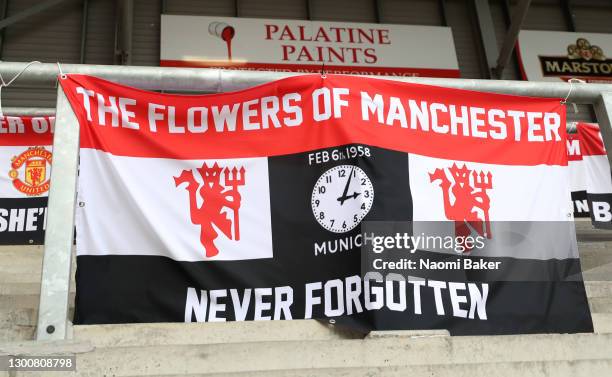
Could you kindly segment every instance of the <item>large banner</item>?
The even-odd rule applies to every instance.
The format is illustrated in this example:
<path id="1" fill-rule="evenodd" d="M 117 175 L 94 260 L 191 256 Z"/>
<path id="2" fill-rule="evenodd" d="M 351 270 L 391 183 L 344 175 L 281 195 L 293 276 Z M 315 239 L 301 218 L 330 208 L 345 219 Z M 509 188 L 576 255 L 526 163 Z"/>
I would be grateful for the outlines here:
<path id="1" fill-rule="evenodd" d="M 598 125 L 585 123 L 577 123 L 577 129 L 583 170 L 582 174 L 586 190 L 586 195 L 590 214 L 593 225 L 598 228 L 608 229 L 612 229 L 612 176 L 606 151 Z"/>
<path id="2" fill-rule="evenodd" d="M 330 73 L 405 76 L 460 77 L 451 28 L 447 27 L 419 26 L 270 19 L 161 15 L 161 45 L 160 52 L 161 66 L 197 67 L 251 70 L 285 71 L 309 73 L 325 70 Z"/>
<path id="3" fill-rule="evenodd" d="M 447 328 L 454 334 L 490 334 L 593 331 L 580 268 L 570 202 L 564 106 L 556 99 L 538 99 L 476 92 L 348 76 L 297 76 L 234 93 L 200 96 L 171 95 L 139 90 L 89 76 L 71 75 L 60 81 L 82 127 L 77 221 L 76 323 L 235 321 L 334 318 L 335 323 L 365 330 Z"/>
<path id="4" fill-rule="evenodd" d="M 519 36 L 517 48 L 523 79 L 533 81 L 566 81 L 572 78 L 578 78 L 589 82 L 610 83 L 612 79 L 612 60 L 606 56 L 612 55 L 612 35 L 608 34 L 521 30 Z"/>
<path id="5" fill-rule="evenodd" d="M 46 221 L 47 198 L 50 184 L 50 172 L 52 161 L 52 135 L 55 117 L 30 117 L 0 116 L 0 245 L 42 244 L 44 240 L 44 232 Z"/>

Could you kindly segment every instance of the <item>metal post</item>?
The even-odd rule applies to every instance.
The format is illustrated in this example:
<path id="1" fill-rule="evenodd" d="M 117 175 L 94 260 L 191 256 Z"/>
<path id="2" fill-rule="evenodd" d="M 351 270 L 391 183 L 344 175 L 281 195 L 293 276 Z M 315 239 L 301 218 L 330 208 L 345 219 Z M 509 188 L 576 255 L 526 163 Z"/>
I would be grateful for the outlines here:
<path id="1" fill-rule="evenodd" d="M 488 78 L 493 78 L 492 70 L 494 69 L 498 52 L 498 49 L 494 26 L 488 0 L 473 0 L 477 19 L 480 38 L 482 46 L 484 50 L 486 61 Z"/>
<path id="2" fill-rule="evenodd" d="M 501 4 L 503 13 L 504 21 L 506 28 L 506 32 L 507 32 L 512 23 L 510 5 L 508 0 L 501 0 Z M 519 61 L 519 57 L 517 51 L 513 49 L 513 53 L 512 55 L 514 58 L 513 64 L 517 77 L 521 78 L 521 72 L 520 74 L 521 69 Z"/>
<path id="3" fill-rule="evenodd" d="M 70 104 L 63 91 L 62 87 L 58 85 L 57 108 L 53 148 L 54 155 L 48 206 L 47 224 L 45 232 L 44 252 L 36 340 L 59 340 L 66 339 L 68 328 L 67 324 L 69 291 L 71 272 L 71 266 L 76 195 L 79 146 L 79 124 Z"/>
<path id="4" fill-rule="evenodd" d="M 81 35 L 80 56 L 80 62 L 81 64 L 85 63 L 86 49 L 86 45 L 88 25 L 88 20 L 89 0 L 83 0 L 82 15 Z"/>
<path id="5" fill-rule="evenodd" d="M 134 12 L 133 14 L 134 4 L 133 0 L 119 0 L 116 6 L 115 29 L 115 62 L 124 65 L 131 65 L 132 59 L 132 40 L 133 22 Z"/>
<path id="6" fill-rule="evenodd" d="M 1 8 L 0 12 L 0 16 L 3 21 L 6 17 L 8 13 L 8 6 L 9 0 L 3 0 L 2 8 Z M 3 51 L 5 40 L 5 29 L 1 29 L 0 32 L 0 59 L 3 55 Z"/>
<path id="7" fill-rule="evenodd" d="M 607 156 L 611 167 L 612 165 L 612 91 L 602 93 L 594 104 L 594 108 L 597 120 L 607 152 Z"/>
<path id="8" fill-rule="evenodd" d="M 4 115 L 13 116 L 30 116 L 34 117 L 47 116 L 54 116 L 56 111 L 55 108 L 47 108 L 25 107 L 2 107 L 2 111 Z"/>
<path id="9" fill-rule="evenodd" d="M 511 24 L 500 50 L 494 72 L 496 78 L 501 78 L 503 74 L 503 71 L 508 64 L 516 43 L 522 24 L 524 23 L 531 0 L 521 0 L 516 9 L 512 17 Z"/>
<path id="10" fill-rule="evenodd" d="M 0 21 L 0 29 L 3 29 L 20 21 L 33 15 L 43 11 L 61 3 L 67 0 L 47 0 L 39 3 L 28 8 L 22 11 L 4 19 Z"/>
<path id="11" fill-rule="evenodd" d="M 561 0 L 561 6 L 564 14 L 568 29 L 568 31 L 575 32 L 576 32 L 575 17 L 571 7 L 570 0 Z"/>
<path id="12" fill-rule="evenodd" d="M 441 22 L 442 27 L 443 26 L 448 26 L 448 21 L 446 4 L 446 0 L 438 0 L 438 5 Z"/>
<path id="13" fill-rule="evenodd" d="M 375 18 L 376 23 L 381 23 L 381 5 L 379 1 L 377 0 L 373 0 L 373 6 L 374 10 Z"/>
<path id="14" fill-rule="evenodd" d="M 131 65 L 132 61 L 132 42 L 134 10 L 134 4 L 133 0 L 123 0 L 122 17 L 121 28 L 121 32 L 122 49 L 124 56 L 122 64 L 127 65 Z"/>

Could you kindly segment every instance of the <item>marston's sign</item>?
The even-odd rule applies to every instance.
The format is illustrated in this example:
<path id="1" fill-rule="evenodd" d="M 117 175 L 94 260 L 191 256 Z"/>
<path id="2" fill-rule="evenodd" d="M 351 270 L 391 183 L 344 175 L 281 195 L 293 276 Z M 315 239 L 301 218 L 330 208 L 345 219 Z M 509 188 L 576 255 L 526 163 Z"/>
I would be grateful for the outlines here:
<path id="1" fill-rule="evenodd" d="M 459 70 L 450 27 L 440 27 L 332 22 L 313 22 L 309 21 L 162 15 L 161 46 L 161 66 L 220 67 L 231 69 L 306 72 L 320 72 L 324 63 L 326 72 L 333 73 L 405 76 L 459 77 Z"/>
<path id="2" fill-rule="evenodd" d="M 572 78 L 579 78 L 589 82 L 598 82 L 609 83 L 612 79 L 612 59 L 606 58 L 606 53 L 612 54 L 612 36 L 608 34 L 578 33 L 538 31 L 521 31 L 519 38 L 519 55 L 523 78 L 528 80 L 545 81 L 556 81 L 561 80 L 566 81 Z"/>

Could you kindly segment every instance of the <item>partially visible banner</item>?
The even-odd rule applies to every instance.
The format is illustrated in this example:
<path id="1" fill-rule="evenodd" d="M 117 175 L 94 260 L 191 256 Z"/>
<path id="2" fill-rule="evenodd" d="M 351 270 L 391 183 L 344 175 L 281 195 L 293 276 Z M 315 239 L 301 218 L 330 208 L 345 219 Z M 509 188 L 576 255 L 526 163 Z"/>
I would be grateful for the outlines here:
<path id="1" fill-rule="evenodd" d="M 570 186 L 571 198 L 574 211 L 574 217 L 581 218 L 586 218 L 590 217 L 589 207 L 587 199 L 587 188 L 586 177 L 582 155 L 580 139 L 578 133 L 568 133 L 567 147 L 568 155 L 568 164 L 570 172 Z"/>
<path id="2" fill-rule="evenodd" d="M 533 81 L 566 81 L 572 78 L 578 78 L 588 82 L 601 83 L 610 83 L 612 79 L 612 59 L 607 56 L 612 56 L 612 35 L 608 34 L 521 30 L 519 35 L 517 48 L 523 79 Z"/>
<path id="3" fill-rule="evenodd" d="M 44 243 L 44 232 L 46 223 L 47 205 L 47 198 L 50 185 L 50 173 L 52 162 L 52 139 L 55 117 L 26 117 L 4 116 L 0 118 L 0 245 L 40 244 Z"/>
<path id="4" fill-rule="evenodd" d="M 324 70 L 328 73 L 374 75 L 442 77 L 460 77 L 451 28 L 443 27 L 291 20 L 169 15 L 161 15 L 161 66 L 218 68 L 244 70 L 257 70 L 318 73 Z"/>
<path id="5" fill-rule="evenodd" d="M 586 190 L 586 194 L 592 222 L 595 227 L 606 229 L 612 229 L 612 175 L 608 158 L 601 134 L 598 125 L 585 123 L 577 123 L 577 134 L 580 141 L 580 148 L 582 156 L 582 166 Z"/>
<path id="6" fill-rule="evenodd" d="M 200 322 L 329 318 L 355 329 L 448 329 L 453 334 L 495 334 L 592 331 L 592 323 L 581 273 L 570 202 L 565 109 L 558 99 L 532 98 L 476 92 L 353 76 L 331 75 L 296 76 L 236 92 L 213 95 L 178 95 L 148 92 L 88 76 L 70 74 L 60 81 L 81 126 L 79 205 L 76 211 L 77 255 L 75 324 L 138 322 Z"/>

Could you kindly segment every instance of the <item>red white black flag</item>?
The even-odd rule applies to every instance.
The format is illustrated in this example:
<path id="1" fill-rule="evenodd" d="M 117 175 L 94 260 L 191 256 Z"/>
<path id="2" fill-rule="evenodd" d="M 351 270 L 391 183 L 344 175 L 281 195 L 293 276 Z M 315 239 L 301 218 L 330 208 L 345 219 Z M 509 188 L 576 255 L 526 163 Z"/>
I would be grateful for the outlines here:
<path id="1" fill-rule="evenodd" d="M 50 174 L 52 162 L 52 135 L 55 117 L 32 117 L 0 116 L 0 244 L 7 245 L 30 244 L 42 244 L 44 240 L 44 231 L 46 220 L 47 197 L 50 185 Z"/>
<path id="2" fill-rule="evenodd" d="M 330 317 L 364 328 L 448 328 L 453 334 L 593 331 L 572 227 L 564 109 L 559 100 L 526 98 L 346 76 L 298 76 L 233 93 L 193 96 L 151 93 L 79 74 L 60 81 L 81 125 L 79 200 L 84 205 L 77 207 L 77 323 L 262 320 Z M 404 228 L 390 239 L 371 229 L 390 223 Z"/>
<path id="3" fill-rule="evenodd" d="M 576 133 L 568 135 L 567 147 L 571 182 L 570 186 L 575 217 L 591 217 L 592 223 L 596 228 L 608 229 L 612 227 L 612 177 L 605 147 L 598 124 L 576 123 Z"/>

